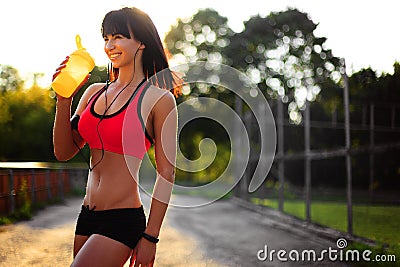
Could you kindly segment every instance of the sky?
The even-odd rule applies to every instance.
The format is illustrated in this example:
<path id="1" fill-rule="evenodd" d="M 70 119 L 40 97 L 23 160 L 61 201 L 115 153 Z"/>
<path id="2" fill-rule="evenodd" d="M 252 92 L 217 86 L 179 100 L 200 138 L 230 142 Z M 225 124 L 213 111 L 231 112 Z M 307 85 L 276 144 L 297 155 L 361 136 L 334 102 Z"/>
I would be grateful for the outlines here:
<path id="1" fill-rule="evenodd" d="M 10 65 L 18 70 L 22 78 L 28 80 L 27 87 L 34 73 L 45 73 L 38 81 L 41 86 L 50 86 L 51 76 L 55 69 L 66 56 L 75 50 L 75 35 L 80 34 L 83 45 L 94 58 L 97 66 L 107 65 L 108 61 L 103 51 L 103 42 L 100 32 L 101 21 L 108 11 L 126 6 L 136 6 L 149 14 L 158 30 L 162 40 L 171 27 L 179 18 L 188 17 L 196 13 L 198 9 L 209 8 L 216 10 L 219 14 L 228 18 L 228 24 L 236 33 L 243 30 L 243 22 L 256 15 L 266 16 L 272 12 L 284 11 L 289 7 L 305 12 L 318 26 L 314 33 L 318 37 L 327 37 L 326 46 L 332 50 L 334 56 L 344 58 L 347 66 L 347 73 L 350 74 L 361 69 L 370 67 L 378 73 L 393 73 L 393 63 L 400 60 L 400 31 L 396 30 L 399 8 L 396 0 L 366 1 L 337 0 L 333 1 L 311 0 L 249 0 L 237 2 L 230 0 L 208 0 L 194 1 L 172 0 L 166 1 L 152 0 L 70 0 L 66 1 L 30 0 L 2 1 L 0 11 L 1 38 L 0 45 L 0 65 Z"/>

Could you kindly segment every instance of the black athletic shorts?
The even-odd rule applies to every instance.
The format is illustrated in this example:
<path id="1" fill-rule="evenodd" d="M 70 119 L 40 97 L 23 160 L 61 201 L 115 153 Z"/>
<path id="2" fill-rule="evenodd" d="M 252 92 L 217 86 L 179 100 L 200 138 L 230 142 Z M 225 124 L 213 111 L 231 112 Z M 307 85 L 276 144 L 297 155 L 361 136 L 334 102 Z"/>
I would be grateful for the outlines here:
<path id="1" fill-rule="evenodd" d="M 133 249 L 142 236 L 146 226 L 146 219 L 143 207 L 135 208 L 128 208 L 104 210 L 91 210 L 83 205 L 81 211 L 78 217 L 75 233 L 76 235 L 89 236 L 93 234 L 97 234 L 105 236 L 124 244 Z"/>

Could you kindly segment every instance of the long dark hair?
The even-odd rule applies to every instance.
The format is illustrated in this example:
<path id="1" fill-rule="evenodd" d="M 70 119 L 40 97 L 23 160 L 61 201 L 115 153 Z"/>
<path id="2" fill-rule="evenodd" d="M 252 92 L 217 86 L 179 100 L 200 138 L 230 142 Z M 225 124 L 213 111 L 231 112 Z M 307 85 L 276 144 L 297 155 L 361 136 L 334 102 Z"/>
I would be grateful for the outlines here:
<path id="1" fill-rule="evenodd" d="M 181 93 L 181 80 L 175 73 L 170 70 L 167 57 L 157 30 L 151 18 L 144 12 L 137 8 L 133 7 L 132 8 L 124 7 L 122 9 L 111 11 L 104 16 L 101 29 L 102 36 L 120 34 L 127 38 L 134 38 L 145 45 L 142 56 L 143 67 L 143 71 L 147 79 L 154 85 L 160 88 L 170 90 L 177 98 Z M 111 72 L 111 80 L 118 78 L 118 69 L 113 68 Z M 130 36 L 132 31 L 134 36 Z"/>

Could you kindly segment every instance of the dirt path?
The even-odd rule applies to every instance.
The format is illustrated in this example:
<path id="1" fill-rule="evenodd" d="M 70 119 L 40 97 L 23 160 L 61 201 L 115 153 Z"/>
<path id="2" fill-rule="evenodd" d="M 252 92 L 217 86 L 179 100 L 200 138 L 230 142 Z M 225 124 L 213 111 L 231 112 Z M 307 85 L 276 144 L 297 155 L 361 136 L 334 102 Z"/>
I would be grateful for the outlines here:
<path id="1" fill-rule="evenodd" d="M 75 222 L 75 219 L 79 211 L 81 200 L 76 198 L 69 199 L 62 205 L 58 205 L 50 206 L 38 213 L 31 221 L 23 222 L 13 225 L 0 227 L 0 267 L 38 266 L 42 267 L 69 266 L 72 260 L 72 245 Z M 218 264 L 211 260 L 206 260 L 199 250 L 197 245 L 194 239 L 188 238 L 183 239 L 181 234 L 176 230 L 164 224 L 160 238 L 160 242 L 158 246 L 156 262 L 155 266 L 191 266 L 195 267 L 200 266 L 224 266 Z"/>

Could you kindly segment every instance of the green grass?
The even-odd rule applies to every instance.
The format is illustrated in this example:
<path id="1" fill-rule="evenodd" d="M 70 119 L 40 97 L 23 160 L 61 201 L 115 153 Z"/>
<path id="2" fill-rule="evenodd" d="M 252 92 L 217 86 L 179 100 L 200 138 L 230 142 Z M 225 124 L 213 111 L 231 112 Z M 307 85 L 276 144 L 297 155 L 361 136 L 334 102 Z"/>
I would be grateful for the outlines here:
<path id="1" fill-rule="evenodd" d="M 400 215 L 400 207 L 396 206 L 381 206 L 353 205 L 353 233 L 357 236 L 365 237 L 379 242 L 400 247 L 400 233 L 399 229 Z M 311 205 L 311 218 L 312 222 L 345 232 L 347 231 L 347 208 L 346 203 L 340 202 L 335 202 L 313 201 Z M 284 207 L 284 212 L 297 217 L 301 219 L 305 219 L 305 206 L 304 201 L 298 200 L 285 200 Z M 274 199 L 265 199 L 253 198 L 252 200 L 255 204 L 268 206 L 277 210 L 278 205 L 278 201 Z"/>

